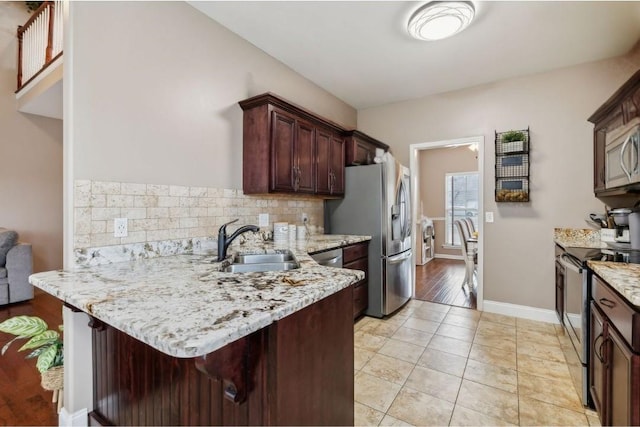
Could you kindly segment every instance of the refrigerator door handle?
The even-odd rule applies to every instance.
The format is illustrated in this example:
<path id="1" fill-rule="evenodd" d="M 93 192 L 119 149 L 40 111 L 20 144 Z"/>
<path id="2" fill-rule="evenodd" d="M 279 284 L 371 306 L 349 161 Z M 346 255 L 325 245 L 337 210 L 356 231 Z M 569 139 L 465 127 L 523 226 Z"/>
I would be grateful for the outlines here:
<path id="1" fill-rule="evenodd" d="M 400 218 L 401 224 L 401 239 L 404 240 L 410 236 L 411 220 L 409 203 L 409 199 L 410 195 L 406 193 L 408 193 L 404 178 L 400 182 L 397 195 L 397 202 L 399 209 L 402 213 L 402 218 Z"/>
<path id="2" fill-rule="evenodd" d="M 401 254 L 393 256 L 387 258 L 387 262 L 390 264 L 397 264 L 411 257 L 412 256 L 412 252 L 413 251 L 410 250 L 406 251 Z"/>

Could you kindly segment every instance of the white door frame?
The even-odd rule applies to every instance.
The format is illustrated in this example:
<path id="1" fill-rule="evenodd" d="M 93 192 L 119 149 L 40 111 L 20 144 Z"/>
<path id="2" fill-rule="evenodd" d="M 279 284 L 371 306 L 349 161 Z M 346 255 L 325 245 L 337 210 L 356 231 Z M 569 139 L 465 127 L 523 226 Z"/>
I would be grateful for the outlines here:
<path id="1" fill-rule="evenodd" d="M 483 201 L 484 193 L 484 158 L 485 154 L 484 145 L 484 136 L 478 136 L 413 144 L 410 145 L 410 167 L 412 179 L 412 187 L 413 217 L 418 221 L 419 178 L 418 152 L 424 150 L 455 146 L 461 146 L 475 144 L 478 148 L 477 154 L 479 179 L 478 196 L 478 255 L 477 278 L 477 311 L 483 311 L 483 289 L 484 237 L 483 227 L 484 213 Z M 414 238 L 413 247 L 416 248 L 416 237 L 414 232 Z M 414 277 L 416 277 L 415 272 L 415 252 L 414 255 Z M 413 295 L 415 298 L 415 286 Z"/>

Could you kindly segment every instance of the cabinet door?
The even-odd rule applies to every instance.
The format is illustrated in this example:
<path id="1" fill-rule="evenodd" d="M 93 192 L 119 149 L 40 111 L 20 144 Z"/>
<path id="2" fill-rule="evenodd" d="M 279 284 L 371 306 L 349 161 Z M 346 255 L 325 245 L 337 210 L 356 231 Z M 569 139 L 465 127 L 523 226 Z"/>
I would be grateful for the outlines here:
<path id="1" fill-rule="evenodd" d="M 323 129 L 316 129 L 317 159 L 317 176 L 316 193 L 321 194 L 340 196 L 344 194 L 344 139 L 341 137 Z"/>
<path id="2" fill-rule="evenodd" d="M 638 425 L 640 408 L 640 403 L 638 399 L 638 362 L 639 355 L 634 354 L 616 330 L 608 325 L 607 332 L 607 363 L 609 384 L 608 389 L 609 393 L 606 401 L 608 414 L 607 425 Z"/>
<path id="3" fill-rule="evenodd" d="M 344 139 L 337 135 L 331 135 L 331 146 L 329 164 L 330 162 L 330 194 L 335 195 L 343 195 L 345 186 L 344 179 L 345 150 L 344 149 Z"/>
<path id="4" fill-rule="evenodd" d="M 606 420 L 607 412 L 604 404 L 605 394 L 605 361 L 604 330 L 604 322 L 602 314 L 595 304 L 591 302 L 590 327 L 590 342 L 589 346 L 590 352 L 589 380 L 591 396 L 593 400 L 596 410 L 600 415 L 603 425 L 606 425 Z"/>
<path id="5" fill-rule="evenodd" d="M 331 166 L 330 162 L 331 156 L 331 133 L 323 129 L 317 129 L 316 133 L 317 155 L 316 161 L 317 166 L 316 169 L 317 177 L 316 192 L 320 194 L 331 194 Z"/>
<path id="6" fill-rule="evenodd" d="M 296 169 L 294 177 L 294 191 L 302 193 L 309 193 L 313 194 L 315 190 L 315 161 L 316 157 L 315 150 L 315 129 L 312 124 L 301 120 L 296 120 L 296 134 L 295 145 Z"/>
<path id="7" fill-rule="evenodd" d="M 294 155 L 296 131 L 296 123 L 294 117 L 281 111 L 277 110 L 272 112 L 271 143 L 272 157 L 271 178 L 271 191 L 294 191 L 294 182 L 295 174 L 294 167 L 296 166 Z"/>
<path id="8" fill-rule="evenodd" d="M 357 164 L 367 165 L 372 163 L 375 156 L 375 148 L 366 142 L 358 139 L 355 139 L 355 154 L 354 163 Z"/>

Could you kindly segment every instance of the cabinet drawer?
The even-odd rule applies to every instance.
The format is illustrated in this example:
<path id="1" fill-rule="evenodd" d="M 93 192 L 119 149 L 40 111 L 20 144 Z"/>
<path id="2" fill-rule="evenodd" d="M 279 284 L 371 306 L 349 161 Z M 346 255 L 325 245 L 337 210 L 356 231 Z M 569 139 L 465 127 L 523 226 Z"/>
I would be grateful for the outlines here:
<path id="1" fill-rule="evenodd" d="M 353 304 L 354 310 L 354 318 L 358 317 L 368 306 L 368 284 L 366 280 L 364 280 L 354 285 L 353 297 L 354 296 Z"/>
<path id="2" fill-rule="evenodd" d="M 640 352 L 640 315 L 637 313 L 604 282 L 598 277 L 593 275 L 592 296 L 595 303 L 609 319 L 611 324 L 615 327 L 622 337 L 630 346 L 636 352 Z"/>
<path id="3" fill-rule="evenodd" d="M 343 265 L 343 268 L 349 269 L 360 270 L 365 272 L 365 280 L 367 279 L 368 271 L 368 258 L 362 258 L 360 259 Z"/>
<path id="4" fill-rule="evenodd" d="M 349 246 L 343 248 L 343 264 L 347 264 L 351 262 L 360 258 L 368 256 L 368 242 L 363 242 L 365 243 L 361 243 Z M 349 266 L 345 268 L 350 268 Z"/>

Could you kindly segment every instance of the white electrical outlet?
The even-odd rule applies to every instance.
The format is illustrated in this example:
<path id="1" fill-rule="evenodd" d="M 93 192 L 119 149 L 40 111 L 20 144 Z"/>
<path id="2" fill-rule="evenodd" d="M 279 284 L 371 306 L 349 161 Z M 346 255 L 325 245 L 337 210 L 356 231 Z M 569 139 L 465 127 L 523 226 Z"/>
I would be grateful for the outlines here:
<path id="1" fill-rule="evenodd" d="M 494 213 L 492 212 L 485 212 L 485 222 L 488 223 L 493 223 L 494 221 Z"/>
<path id="2" fill-rule="evenodd" d="M 114 237 L 127 237 L 128 235 L 128 219 L 126 218 L 115 218 L 114 221 Z"/>
<path id="3" fill-rule="evenodd" d="M 308 215 L 306 213 L 302 213 L 301 215 L 301 219 L 304 225 L 305 224 L 308 222 Z"/>
<path id="4" fill-rule="evenodd" d="M 269 214 L 267 213 L 262 213 L 258 215 L 258 226 L 261 227 L 268 227 L 269 225 Z"/>

